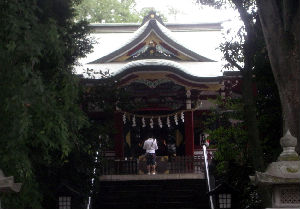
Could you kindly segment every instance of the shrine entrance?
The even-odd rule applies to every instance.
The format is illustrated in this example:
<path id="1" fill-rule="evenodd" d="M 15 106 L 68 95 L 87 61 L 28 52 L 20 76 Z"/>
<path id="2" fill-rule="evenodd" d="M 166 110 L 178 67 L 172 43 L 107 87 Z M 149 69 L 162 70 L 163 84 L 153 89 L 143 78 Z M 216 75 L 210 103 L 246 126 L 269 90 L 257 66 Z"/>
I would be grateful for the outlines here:
<path id="1" fill-rule="evenodd" d="M 160 128 L 159 123 L 156 119 L 153 119 L 153 123 L 157 125 L 153 125 L 153 128 L 149 127 L 144 127 L 141 125 L 137 125 L 133 127 L 129 124 L 124 126 L 124 157 L 131 158 L 137 158 L 145 153 L 145 150 L 143 150 L 143 144 L 146 139 L 150 137 L 154 137 L 157 141 L 158 145 L 158 149 L 156 152 L 157 156 L 180 156 L 185 154 L 184 125 L 181 121 L 176 127 L 169 127 L 165 125 Z M 151 123 L 149 119 L 144 119 L 146 123 Z M 135 123 L 143 123 L 140 120 Z M 160 123 L 165 123 L 165 121 L 161 119 L 163 121 Z"/>
<path id="2" fill-rule="evenodd" d="M 161 156 L 168 156 L 172 155 L 181 156 L 181 155 L 190 156 L 194 156 L 194 137 L 195 133 L 194 120 L 194 115 L 198 117 L 200 111 L 209 109 L 214 105 L 209 103 L 208 99 L 216 96 L 221 85 L 218 78 L 200 78 L 189 75 L 180 69 L 173 66 L 170 62 L 169 65 L 155 65 L 147 63 L 137 62 L 135 67 L 133 64 L 116 75 L 114 78 L 119 81 L 119 88 L 122 88 L 129 98 L 129 108 L 117 108 L 115 115 L 115 122 L 118 132 L 115 136 L 115 148 L 116 156 L 121 157 L 137 158 L 144 153 L 142 146 L 145 139 L 151 133 L 158 141 L 159 149 L 157 154 Z M 195 117 L 195 121 L 200 120 Z"/>
<path id="3" fill-rule="evenodd" d="M 178 156 L 185 155 L 185 134 L 184 113 L 186 110 L 186 87 L 178 84 L 171 79 L 167 79 L 162 72 L 146 72 L 148 73 L 139 74 L 138 78 L 133 79 L 129 82 L 123 85 L 122 87 L 129 96 L 132 104 L 131 106 L 136 106 L 135 110 L 129 109 L 120 111 L 122 115 L 123 123 L 123 131 L 124 157 L 137 158 L 145 153 L 143 146 L 144 141 L 151 136 L 157 139 L 158 147 L 157 156 Z M 136 72 L 134 75 L 138 75 Z"/>

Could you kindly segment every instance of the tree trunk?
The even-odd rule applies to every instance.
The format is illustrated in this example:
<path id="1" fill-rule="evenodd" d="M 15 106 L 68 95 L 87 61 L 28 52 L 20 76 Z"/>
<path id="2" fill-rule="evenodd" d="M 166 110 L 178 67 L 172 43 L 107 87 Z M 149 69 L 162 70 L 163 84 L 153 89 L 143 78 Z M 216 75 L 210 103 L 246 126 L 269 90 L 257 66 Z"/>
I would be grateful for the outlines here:
<path id="1" fill-rule="evenodd" d="M 256 116 L 256 108 L 254 100 L 253 91 L 253 81 L 252 70 L 244 70 L 240 72 L 242 73 L 243 84 L 242 89 L 243 87 L 243 95 L 244 107 L 245 121 L 247 132 L 248 137 L 249 153 L 252 159 L 251 159 L 255 170 L 259 171 L 263 171 L 264 169 L 264 162 L 262 149 L 261 144 L 259 139 L 259 135 L 258 124 Z"/>
<path id="2" fill-rule="evenodd" d="M 244 66 L 239 68 L 241 72 L 243 80 L 242 95 L 243 93 L 244 109 L 245 119 L 248 139 L 249 151 L 254 169 L 260 171 L 264 171 L 264 162 L 262 149 L 260 141 L 259 136 L 258 124 L 256 114 L 257 116 L 255 99 L 253 95 L 253 75 L 252 71 L 254 67 L 254 58 L 256 51 L 255 45 L 256 41 L 255 23 L 253 22 L 253 18 L 249 14 L 246 8 L 240 0 L 232 0 L 232 2 L 236 7 L 244 24 L 246 33 L 245 40 L 243 44 Z"/>
<path id="3" fill-rule="evenodd" d="M 275 80 L 278 86 L 286 129 L 290 129 L 291 133 L 298 138 L 297 152 L 300 152 L 300 82 L 300 15 L 300 2 L 297 0 L 282 1 L 266 0 L 257 0 L 259 14 L 267 47 L 269 57 Z"/>
<path id="4" fill-rule="evenodd" d="M 258 124 L 256 116 L 257 112 L 256 109 L 255 100 L 253 94 L 253 74 L 251 68 L 243 69 L 245 70 L 241 71 L 243 80 L 243 96 L 244 106 L 245 122 L 248 136 L 249 154 L 251 157 L 252 163 L 254 170 L 259 171 L 264 171 L 265 167 L 262 148 L 259 136 Z M 264 204 L 264 207 L 269 207 L 271 204 L 271 196 L 269 192 L 265 187 L 259 186 L 258 189 L 258 193 Z M 245 63 L 247 63 L 247 59 L 251 59 L 254 57 L 245 57 Z"/>
<path id="5" fill-rule="evenodd" d="M 248 13 L 247 9 L 243 5 L 242 1 L 238 0 L 232 0 L 239 12 L 242 20 L 245 26 L 245 29 L 247 33 L 243 47 L 244 61 L 244 65 L 243 69 L 240 69 L 243 79 L 243 90 L 244 110 L 247 133 L 248 137 L 249 153 L 251 157 L 252 165 L 256 171 L 264 171 L 265 167 L 262 148 L 259 136 L 258 122 L 256 116 L 256 105 L 253 92 L 253 74 L 252 70 L 254 67 L 254 58 L 256 51 L 255 46 L 257 38 L 256 39 L 255 25 L 254 21 Z M 270 194 L 267 189 L 263 187 L 259 187 L 258 190 L 259 195 L 263 202 L 265 207 L 270 206 L 271 198 Z"/>

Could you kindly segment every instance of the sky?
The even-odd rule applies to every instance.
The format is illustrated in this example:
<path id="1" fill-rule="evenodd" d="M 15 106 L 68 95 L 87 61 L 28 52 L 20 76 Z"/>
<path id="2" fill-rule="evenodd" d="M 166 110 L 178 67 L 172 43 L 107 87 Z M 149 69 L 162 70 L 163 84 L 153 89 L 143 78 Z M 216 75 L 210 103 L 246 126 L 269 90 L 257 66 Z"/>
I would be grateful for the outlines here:
<path id="1" fill-rule="evenodd" d="M 158 11 L 162 13 L 167 16 L 168 22 L 185 23 L 209 23 L 222 22 L 223 31 L 225 32 L 228 30 L 236 31 L 242 26 L 242 22 L 240 21 L 238 12 L 234 10 L 229 8 L 223 9 L 216 9 L 212 7 L 200 5 L 195 3 L 195 0 L 136 0 L 136 9 L 140 10 L 145 7 L 154 7 Z M 170 15 L 170 8 L 174 9 L 178 11 L 178 15 Z"/>
<path id="2" fill-rule="evenodd" d="M 145 7 L 153 7 L 157 10 L 163 13 L 167 17 L 169 22 L 208 22 L 217 22 L 229 20 L 233 20 L 237 19 L 237 14 L 235 11 L 227 9 L 228 10 L 218 10 L 211 7 L 205 6 L 200 7 L 200 6 L 195 4 L 193 0 L 136 0 L 136 9 L 139 10 Z M 172 8 L 178 11 L 178 13 L 176 17 L 172 15 L 168 15 L 170 8 Z"/>

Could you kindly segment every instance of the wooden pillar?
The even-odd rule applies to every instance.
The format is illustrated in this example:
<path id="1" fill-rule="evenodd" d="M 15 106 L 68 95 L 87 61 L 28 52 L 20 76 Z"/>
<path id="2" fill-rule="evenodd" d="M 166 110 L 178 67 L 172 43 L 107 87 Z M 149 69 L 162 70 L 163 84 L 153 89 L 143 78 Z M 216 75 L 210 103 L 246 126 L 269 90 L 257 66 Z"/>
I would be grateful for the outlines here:
<path id="1" fill-rule="evenodd" d="M 185 113 L 184 121 L 185 127 L 185 152 L 186 156 L 193 156 L 194 154 L 194 124 L 193 115 L 193 111 L 188 111 L 186 112 Z"/>
<path id="2" fill-rule="evenodd" d="M 114 123 L 116 132 L 114 136 L 115 144 L 115 154 L 117 158 L 123 158 L 124 156 L 124 150 L 123 127 L 122 113 L 118 112 L 115 112 L 114 117 Z"/>

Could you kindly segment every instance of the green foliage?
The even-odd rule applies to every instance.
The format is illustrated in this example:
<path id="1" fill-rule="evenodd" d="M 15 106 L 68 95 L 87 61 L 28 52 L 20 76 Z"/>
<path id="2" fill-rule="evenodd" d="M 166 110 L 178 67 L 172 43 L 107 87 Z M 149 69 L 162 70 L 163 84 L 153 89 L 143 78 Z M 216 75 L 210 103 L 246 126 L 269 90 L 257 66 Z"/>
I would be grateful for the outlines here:
<path id="1" fill-rule="evenodd" d="M 79 96 L 78 79 L 73 73 L 73 66 L 77 59 L 84 56 L 91 48 L 87 35 L 86 22 L 74 23 L 72 5 L 75 1 L 67 0 L 15 0 L 11 1 L 0 1 L 0 23 L 2 27 L 0 34 L 0 61 L 1 65 L 0 78 L 0 94 L 1 98 L 0 109 L 0 157 L 0 167 L 6 175 L 13 175 L 17 181 L 24 183 L 19 195 L 5 195 L 3 202 L 4 208 L 42 208 L 42 202 L 46 191 L 41 188 L 47 188 L 47 180 L 39 182 L 46 171 L 38 169 L 44 167 L 48 168 L 61 166 L 71 151 L 81 142 L 79 130 L 86 125 L 87 121 L 79 105 Z"/>
<path id="2" fill-rule="evenodd" d="M 99 111 L 103 112 L 104 116 L 111 120 L 114 113 L 117 107 L 123 110 L 127 109 L 131 109 L 137 106 L 136 102 L 130 100 L 130 96 L 126 91 L 126 87 L 122 88 L 118 88 L 118 81 L 113 77 L 111 75 L 109 71 L 101 72 L 103 71 L 97 72 L 93 69 L 86 69 L 85 75 L 89 77 L 86 81 L 88 83 L 90 78 L 95 79 L 98 74 L 98 79 L 97 85 L 93 85 L 85 89 L 84 100 L 85 105 L 84 109 L 86 112 L 93 111 Z M 89 111 L 89 108 L 88 105 L 93 109 Z M 97 110 L 93 110 L 94 107 Z"/>
<path id="3" fill-rule="evenodd" d="M 213 147 L 217 148 L 214 158 L 216 162 L 217 175 L 227 175 L 230 171 L 230 164 L 245 165 L 248 159 L 247 152 L 247 145 L 248 141 L 244 127 L 243 116 L 243 105 L 242 101 L 238 98 L 234 99 L 226 99 L 218 98 L 214 101 L 218 107 L 218 108 L 209 113 L 205 123 L 208 128 L 206 131 L 209 135 L 210 142 Z"/>
<path id="4" fill-rule="evenodd" d="M 232 8 L 237 9 L 236 2 L 238 2 L 239 6 L 246 8 L 248 8 L 252 7 L 256 0 L 193 0 L 197 3 L 201 5 L 208 5 L 218 9 L 223 8 L 228 8 L 228 7 Z"/>
<path id="5" fill-rule="evenodd" d="M 206 124 L 209 129 L 205 131 L 209 134 L 210 143 L 211 143 L 210 147 L 215 147 L 217 149 L 214 155 L 213 163 L 210 169 L 218 182 L 227 182 L 239 191 L 240 203 L 240 208 L 261 208 L 261 199 L 259 198 L 256 190 L 249 181 L 249 175 L 253 173 L 253 167 L 250 160 L 251 158 L 248 146 L 249 142 L 245 128 L 245 123 L 243 120 L 244 117 L 243 112 L 243 102 L 239 99 L 229 99 L 223 100 L 220 98 L 215 101 L 219 108 L 207 116 Z"/>
<path id="6" fill-rule="evenodd" d="M 278 141 L 280 136 L 282 135 L 280 128 L 282 124 L 280 102 L 278 92 L 271 69 L 263 36 L 261 25 L 258 16 L 255 1 L 241 0 L 243 1 L 231 0 L 198 0 L 198 3 L 202 3 L 206 5 L 211 5 L 218 8 L 228 6 L 239 11 L 244 26 L 237 31 L 227 31 L 226 41 L 221 44 L 220 48 L 224 55 L 224 59 L 229 62 L 224 66 L 228 69 L 238 68 L 241 72 L 252 71 L 255 76 L 255 82 L 257 89 L 257 95 L 255 99 L 257 120 L 260 134 L 260 140 L 263 147 L 264 159 L 267 163 L 275 159 L 280 149 Z M 270 152 L 270 147 L 272 147 L 273 152 Z"/>
<path id="7" fill-rule="evenodd" d="M 260 30 L 260 35 L 257 42 L 258 48 L 258 52 L 255 56 L 255 67 L 254 69 L 255 81 L 257 89 L 256 106 L 257 104 L 257 115 L 259 124 L 258 124 L 260 132 L 260 138 L 262 142 L 264 153 L 264 158 L 267 163 L 275 161 L 279 155 L 282 149 L 279 143 L 280 138 L 283 134 L 282 133 L 282 113 L 279 94 L 274 78 L 267 54 L 266 46 L 265 46 L 263 38 L 261 28 Z"/>
<path id="8" fill-rule="evenodd" d="M 83 0 L 82 3 L 75 7 L 77 11 L 78 15 L 77 15 L 76 19 L 83 20 L 87 20 L 90 22 L 101 23 L 105 22 L 106 23 L 112 23 L 137 22 L 142 20 L 138 13 L 135 9 L 135 0 L 121 0 L 123 1 L 115 0 Z"/>
<path id="9" fill-rule="evenodd" d="M 83 0 L 82 3 L 75 7 L 77 13 L 76 20 L 86 20 L 92 23 L 140 23 L 146 15 L 148 15 L 150 11 L 155 11 L 155 9 L 151 7 L 146 7 L 141 9 L 141 11 L 137 11 L 135 8 L 136 4 L 135 0 L 121 0 L 123 1 L 115 0 Z M 158 10 L 157 12 L 164 22 L 167 21 L 167 17 Z"/>
<path id="10" fill-rule="evenodd" d="M 89 77 L 83 80 L 86 85 L 85 91 L 82 103 L 84 104 L 82 107 L 85 112 L 88 113 L 90 119 L 91 127 L 84 131 L 86 138 L 95 139 L 102 138 L 97 141 L 98 145 L 94 146 L 98 148 L 93 153 L 99 152 L 110 151 L 114 149 L 114 134 L 116 133 L 114 116 L 115 118 L 116 109 L 118 109 L 126 111 L 138 109 L 143 105 L 133 99 L 136 95 L 131 95 L 126 86 L 121 87 L 116 79 L 107 71 L 103 72 L 92 69 L 86 69 L 86 72 L 83 74 Z M 101 149 L 99 148 L 99 144 L 101 144 Z M 96 167 L 102 166 L 98 164 Z"/>
<path id="11" fill-rule="evenodd" d="M 240 208 L 262 208 L 262 201 L 259 196 L 256 187 L 252 186 L 248 176 L 253 174 L 254 170 L 249 144 L 249 139 L 245 128 L 246 124 L 245 122 L 244 107 L 243 101 L 239 98 L 225 99 L 218 98 L 215 102 L 218 106 L 218 108 L 207 116 L 206 124 L 209 129 L 205 131 L 210 134 L 209 135 L 211 146 L 217 148 L 211 168 L 211 172 L 215 175 L 217 182 L 225 182 L 229 183 L 237 189 L 239 190 Z"/>
<path id="12" fill-rule="evenodd" d="M 216 144 L 217 148 L 215 155 L 215 160 L 218 161 L 217 167 L 218 173 L 226 173 L 230 171 L 229 163 L 234 163 L 240 165 L 244 165 L 247 160 L 247 140 L 246 136 L 245 131 L 241 125 L 236 126 L 226 127 L 220 127 L 210 132 L 209 131 L 210 137 Z"/>
<path id="13" fill-rule="evenodd" d="M 224 55 L 224 59 L 229 63 L 224 66 L 230 69 L 236 68 L 240 70 L 243 80 L 243 92 L 244 108 L 243 115 L 245 122 L 244 127 L 247 131 L 247 148 L 243 154 L 247 157 L 243 164 L 230 163 L 223 167 L 225 171 L 227 170 L 226 176 L 232 184 L 237 185 L 237 188 L 241 188 L 243 195 L 241 199 L 242 208 L 249 208 L 262 207 L 261 202 L 257 197 L 257 192 L 259 192 L 261 198 L 267 203 L 269 198 L 267 192 L 262 190 L 257 190 L 249 185 L 248 175 L 258 170 L 262 170 L 264 166 L 262 161 L 269 162 L 274 160 L 274 156 L 278 156 L 279 138 L 281 135 L 281 113 L 278 92 L 271 72 L 271 68 L 266 53 L 265 45 L 256 6 L 255 1 L 243 0 L 197 0 L 197 2 L 215 6 L 217 8 L 226 7 L 230 7 L 238 11 L 243 22 L 244 26 L 236 32 L 230 30 L 231 38 L 222 44 L 220 48 Z M 252 73 L 256 76 L 255 78 L 257 90 L 257 96 L 253 97 Z M 233 153 L 228 148 L 229 156 Z M 228 145 L 228 141 L 223 143 Z M 259 128 L 259 135 L 257 128 Z M 234 171 L 239 170 L 239 172 Z"/>
<path id="14" fill-rule="evenodd" d="M 237 164 L 231 161 L 223 166 L 222 160 L 218 166 L 228 172 L 221 176 L 237 188 L 241 188 L 241 208 L 261 208 L 263 203 L 265 208 L 270 200 L 268 193 L 264 188 L 255 188 L 250 186 L 248 176 L 256 171 L 262 171 L 264 168 L 264 162 L 269 162 L 275 159 L 274 157 L 278 156 L 279 138 L 281 135 L 281 113 L 278 92 L 271 71 L 271 69 L 266 52 L 262 31 L 256 5 L 256 1 L 252 0 L 197 0 L 198 3 L 202 3 L 206 5 L 211 5 L 217 8 L 226 7 L 231 7 L 239 12 L 240 18 L 243 22 L 243 27 L 236 32 L 229 30 L 230 38 L 219 47 L 224 55 L 224 59 L 229 63 L 224 66 L 228 69 L 238 69 L 241 73 L 243 80 L 243 98 L 244 108 L 243 115 L 245 123 L 244 127 L 247 132 L 247 148 L 243 154 L 246 158 L 243 164 Z M 255 80 L 256 80 L 257 94 L 255 98 L 253 95 L 253 75 L 256 75 Z M 231 147 L 228 146 L 228 142 L 223 142 L 226 146 L 229 157 L 233 157 Z M 264 201 L 259 200 L 257 193 Z"/>

